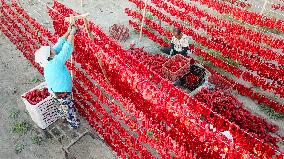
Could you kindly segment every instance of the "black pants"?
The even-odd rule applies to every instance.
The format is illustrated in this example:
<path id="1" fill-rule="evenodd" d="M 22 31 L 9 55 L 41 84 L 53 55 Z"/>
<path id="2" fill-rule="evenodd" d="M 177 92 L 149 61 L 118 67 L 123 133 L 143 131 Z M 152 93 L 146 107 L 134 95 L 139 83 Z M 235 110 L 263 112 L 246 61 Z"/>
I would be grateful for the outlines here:
<path id="1" fill-rule="evenodd" d="M 170 55 L 172 49 L 173 51 L 172 55 L 180 54 L 184 56 L 186 56 L 187 55 L 188 47 L 183 47 L 181 52 L 179 52 L 175 50 L 174 49 L 174 44 L 170 44 L 172 45 L 168 47 L 163 47 L 159 50 L 166 54 Z"/>

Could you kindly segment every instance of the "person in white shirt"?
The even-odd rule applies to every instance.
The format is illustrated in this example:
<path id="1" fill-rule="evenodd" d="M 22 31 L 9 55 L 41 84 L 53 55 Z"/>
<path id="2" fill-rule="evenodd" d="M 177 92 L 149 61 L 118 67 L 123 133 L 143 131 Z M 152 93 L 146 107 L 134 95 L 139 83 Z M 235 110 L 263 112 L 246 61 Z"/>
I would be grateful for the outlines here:
<path id="1" fill-rule="evenodd" d="M 187 56 L 188 47 L 189 47 L 188 37 L 184 34 L 182 33 L 180 29 L 175 28 L 173 32 L 174 37 L 173 35 L 171 42 L 171 46 L 167 47 L 160 48 L 162 52 L 172 56 L 178 54 L 180 54 L 184 56 Z"/>

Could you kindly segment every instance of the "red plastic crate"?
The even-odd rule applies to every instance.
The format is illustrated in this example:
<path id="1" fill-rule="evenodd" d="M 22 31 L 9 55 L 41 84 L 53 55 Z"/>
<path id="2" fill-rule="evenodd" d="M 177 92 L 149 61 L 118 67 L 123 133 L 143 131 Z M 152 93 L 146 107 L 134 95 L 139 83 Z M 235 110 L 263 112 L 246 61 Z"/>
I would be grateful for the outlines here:
<path id="1" fill-rule="evenodd" d="M 190 69 L 189 69 L 191 62 L 194 59 L 190 58 L 187 58 L 179 54 L 178 54 L 174 56 L 173 57 L 163 64 L 163 68 L 162 69 L 164 76 L 168 79 L 172 81 L 176 81 L 177 80 L 183 76 L 187 73 L 188 73 Z M 173 65 L 178 63 L 182 64 L 178 66 Z"/>

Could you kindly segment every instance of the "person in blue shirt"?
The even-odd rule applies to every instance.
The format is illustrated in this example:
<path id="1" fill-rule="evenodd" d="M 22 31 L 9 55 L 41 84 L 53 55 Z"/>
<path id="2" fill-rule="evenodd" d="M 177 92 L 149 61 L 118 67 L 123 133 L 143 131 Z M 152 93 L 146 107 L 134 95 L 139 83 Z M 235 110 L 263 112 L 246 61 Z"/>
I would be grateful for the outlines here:
<path id="1" fill-rule="evenodd" d="M 40 49 L 36 51 L 35 56 L 35 61 L 40 64 L 40 66 L 44 68 L 44 76 L 49 92 L 54 95 L 54 98 L 59 101 L 61 105 L 59 109 L 61 114 L 66 118 L 72 128 L 77 128 L 79 125 L 79 121 L 77 117 L 77 114 L 71 94 L 72 90 L 72 78 L 70 72 L 65 64 L 68 59 L 70 59 L 72 52 L 74 48 L 74 35 L 77 31 L 77 27 L 71 26 L 68 30 L 63 36 L 59 38 L 57 43 L 53 47 L 47 46 L 42 46 Z"/>

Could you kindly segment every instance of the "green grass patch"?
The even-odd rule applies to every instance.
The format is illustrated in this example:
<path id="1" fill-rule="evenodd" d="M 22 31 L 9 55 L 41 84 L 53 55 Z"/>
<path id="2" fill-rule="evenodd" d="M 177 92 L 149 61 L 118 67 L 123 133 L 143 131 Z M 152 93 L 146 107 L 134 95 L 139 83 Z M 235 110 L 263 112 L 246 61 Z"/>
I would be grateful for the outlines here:
<path id="1" fill-rule="evenodd" d="M 154 133 L 153 131 L 147 131 L 147 135 L 150 137 L 153 137 Z"/>
<path id="2" fill-rule="evenodd" d="M 202 45 L 201 44 L 196 42 L 195 40 L 193 43 L 194 47 L 196 47 L 200 48 Z"/>
<path id="3" fill-rule="evenodd" d="M 30 124 L 24 121 L 22 122 L 17 122 L 13 124 L 12 129 L 12 131 L 13 133 L 22 134 L 20 135 L 25 134 L 30 130 L 31 126 Z"/>
<path id="4" fill-rule="evenodd" d="M 239 66 L 241 65 L 239 61 L 234 60 L 228 57 L 223 56 L 221 52 L 211 49 L 209 49 L 206 47 L 202 45 L 201 44 L 194 41 L 193 44 L 195 47 L 200 48 L 203 50 L 204 50 L 211 55 L 217 58 L 218 58 L 223 61 L 229 64 L 230 65 L 237 67 L 241 67 Z"/>
<path id="5" fill-rule="evenodd" d="M 238 67 L 240 66 L 240 62 L 237 61 L 230 58 L 226 57 L 221 54 L 222 53 L 211 49 L 209 49 L 208 52 L 210 54 L 229 64 L 230 65 L 234 65 L 232 66 Z"/>
<path id="6" fill-rule="evenodd" d="M 20 110 L 13 109 L 10 113 L 9 116 L 9 118 L 14 120 L 18 118 L 20 114 Z"/>
<path id="7" fill-rule="evenodd" d="M 239 61 L 231 59 L 231 58 L 223 56 L 221 52 L 211 49 L 208 48 L 198 43 L 194 42 L 195 47 L 198 47 L 202 49 L 203 50 L 204 50 L 211 55 L 217 58 L 218 58 L 223 61 L 229 64 L 230 65 L 237 67 L 241 67 L 239 66 L 241 65 Z"/>
<path id="8" fill-rule="evenodd" d="M 150 20 L 154 20 L 157 19 L 156 16 L 154 16 L 151 12 L 147 12 L 146 10 L 145 17 Z M 139 10 L 135 10 L 142 15 L 143 15 L 143 10 L 137 9 Z M 142 21 L 137 18 L 134 19 L 136 19 L 140 22 Z"/>
<path id="9" fill-rule="evenodd" d="M 284 114 L 274 111 L 273 109 L 264 104 L 261 104 L 259 107 L 261 111 L 263 111 L 265 114 L 269 116 L 269 118 L 274 119 L 282 119 L 284 118 Z"/>
<path id="10" fill-rule="evenodd" d="M 149 26 L 145 24 L 144 23 L 144 28 L 151 32 L 153 32 L 153 29 Z"/>
<path id="11" fill-rule="evenodd" d="M 205 60 L 203 59 L 205 58 L 201 56 L 197 56 L 197 61 L 204 62 Z"/>
<path id="12" fill-rule="evenodd" d="M 34 77 L 30 82 L 31 83 L 37 83 L 41 80 L 37 77 Z"/>
<path id="13" fill-rule="evenodd" d="M 24 144 L 20 143 L 19 143 L 15 145 L 15 150 L 16 154 L 18 154 L 22 152 L 24 150 L 25 146 Z"/>
<path id="14" fill-rule="evenodd" d="M 170 43 L 172 41 L 170 40 L 166 37 L 163 38 L 163 39 L 166 43 Z"/>
<path id="15" fill-rule="evenodd" d="M 166 30 L 170 31 L 171 32 L 174 30 L 174 26 L 168 25 L 170 26 L 166 26 L 165 29 Z"/>
<path id="16" fill-rule="evenodd" d="M 135 28 L 134 31 L 135 34 L 139 34 L 139 33 Z"/>
<path id="17" fill-rule="evenodd" d="M 146 13 L 145 17 L 151 20 L 154 20 L 156 17 L 150 12 L 146 12 Z"/>
<path id="18" fill-rule="evenodd" d="M 243 22 L 234 18 L 228 14 L 222 14 L 222 16 L 223 18 L 234 22 L 238 22 L 240 23 Z"/>
<path id="19" fill-rule="evenodd" d="M 33 66 L 32 65 L 29 61 L 28 61 L 27 60 L 25 68 L 27 69 Z"/>
<path id="20" fill-rule="evenodd" d="M 26 115 L 30 115 L 29 114 L 28 110 L 24 110 L 24 112 Z"/>
<path id="21" fill-rule="evenodd" d="M 31 137 L 32 143 L 37 145 L 41 145 L 43 141 L 43 138 L 39 136 L 36 135 Z"/>

